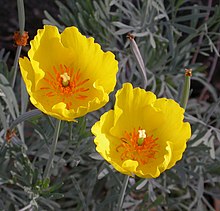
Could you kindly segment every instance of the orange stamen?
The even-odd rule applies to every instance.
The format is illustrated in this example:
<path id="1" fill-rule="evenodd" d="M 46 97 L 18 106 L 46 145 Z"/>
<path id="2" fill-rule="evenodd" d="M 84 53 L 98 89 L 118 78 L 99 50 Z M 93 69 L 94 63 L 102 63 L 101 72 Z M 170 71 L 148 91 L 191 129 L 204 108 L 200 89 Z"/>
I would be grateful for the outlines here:
<path id="1" fill-rule="evenodd" d="M 124 137 L 121 138 L 122 143 L 116 148 L 116 151 L 121 153 L 121 160 L 129 159 L 137 161 L 142 164 L 146 164 L 151 159 L 155 159 L 155 156 L 158 151 L 158 149 L 159 145 L 155 142 L 159 139 L 157 138 L 154 139 L 152 135 L 150 136 L 144 136 L 140 137 L 140 132 L 141 128 L 137 129 L 139 130 L 133 129 L 133 131 L 129 133 L 125 131 Z M 143 140 L 140 145 L 139 141 L 141 137 Z"/>

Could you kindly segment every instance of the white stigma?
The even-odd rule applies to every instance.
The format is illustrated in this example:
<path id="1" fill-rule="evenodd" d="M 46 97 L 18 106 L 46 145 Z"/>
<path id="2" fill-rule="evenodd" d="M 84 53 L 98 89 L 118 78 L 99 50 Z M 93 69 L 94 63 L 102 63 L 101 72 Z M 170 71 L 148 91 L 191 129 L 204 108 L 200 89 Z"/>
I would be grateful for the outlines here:
<path id="1" fill-rule="evenodd" d="M 147 138 L 146 137 L 146 132 L 143 128 L 143 130 L 138 130 L 140 140 L 141 139 Z"/>
<path id="2" fill-rule="evenodd" d="M 63 86 L 68 86 L 69 84 L 70 76 L 66 73 L 60 75 L 60 77 L 64 80 L 62 82 Z"/>

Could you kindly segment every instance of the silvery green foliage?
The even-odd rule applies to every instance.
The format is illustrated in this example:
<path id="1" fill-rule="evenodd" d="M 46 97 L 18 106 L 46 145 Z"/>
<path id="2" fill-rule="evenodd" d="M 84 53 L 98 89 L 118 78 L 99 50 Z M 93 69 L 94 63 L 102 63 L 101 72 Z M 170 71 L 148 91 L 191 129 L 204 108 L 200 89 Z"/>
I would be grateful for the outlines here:
<path id="1" fill-rule="evenodd" d="M 219 195 L 220 155 L 219 141 L 220 137 L 220 100 L 216 90 L 205 75 L 205 62 L 218 56 L 218 45 L 220 21 L 220 5 L 210 8 L 206 5 L 191 3 L 194 1 L 172 0 L 166 1 L 152 0 L 66 0 L 64 1 L 55 1 L 60 11 L 58 15 L 52 15 L 45 11 L 46 18 L 43 23 L 57 25 L 61 31 L 67 26 L 76 25 L 85 36 L 93 36 L 104 50 L 110 50 L 114 52 L 119 62 L 118 82 L 115 91 L 121 87 L 122 83 L 129 81 L 135 86 L 142 86 L 142 79 L 139 67 L 128 38 L 126 34 L 130 33 L 135 36 L 135 40 L 142 56 L 148 80 L 147 90 L 155 92 L 158 97 L 166 97 L 174 99 L 179 102 L 184 80 L 184 68 L 193 68 L 192 91 L 185 116 L 192 126 L 192 137 L 181 161 L 173 168 L 165 172 L 158 179 L 150 179 L 130 178 L 124 203 L 125 210 L 149 210 L 153 208 L 160 210 L 214 210 L 212 199 Z M 21 98 L 13 90 L 10 85 L 11 76 L 7 64 L 8 55 L 1 49 L 0 54 L 0 159 L 1 166 L 0 173 L 0 210 L 92 210 L 96 211 L 109 210 L 115 210 L 122 183 L 123 175 L 119 174 L 96 153 L 93 138 L 90 132 L 91 125 L 98 120 L 101 113 L 111 109 L 114 103 L 114 93 L 111 94 L 111 101 L 103 108 L 78 120 L 78 123 L 62 123 L 60 138 L 57 147 L 51 180 L 43 180 L 42 177 L 54 131 L 54 119 L 35 111 L 26 113 L 27 99 L 24 93 Z M 12 136 L 9 143 L 5 143 L 5 132 L 9 128 L 16 131 L 16 136 Z M 206 87 L 210 99 L 206 101 L 199 99 L 203 87 Z M 197 60 L 193 61 L 198 50 Z M 23 94 L 26 88 L 21 85 Z M 202 42 L 198 42 L 202 36 Z"/>

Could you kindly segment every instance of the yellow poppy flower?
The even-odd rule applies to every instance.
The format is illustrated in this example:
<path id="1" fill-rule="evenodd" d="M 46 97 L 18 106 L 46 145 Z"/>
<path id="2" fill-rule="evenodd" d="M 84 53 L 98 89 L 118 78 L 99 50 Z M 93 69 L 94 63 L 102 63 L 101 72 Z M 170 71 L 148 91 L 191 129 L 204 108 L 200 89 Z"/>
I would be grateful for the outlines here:
<path id="1" fill-rule="evenodd" d="M 31 48 L 28 53 L 28 57 L 20 58 L 19 61 L 21 72 L 29 94 L 32 104 L 40 110 L 45 113 L 61 120 L 74 121 L 75 118 L 85 115 L 87 113 L 98 109 L 105 105 L 109 100 L 109 93 L 113 90 L 116 83 L 116 74 L 118 70 L 118 63 L 115 59 L 114 55 L 110 52 L 103 52 L 99 44 L 94 43 L 94 37 L 87 38 L 80 33 L 76 27 L 68 27 L 60 34 L 57 28 L 58 27 L 46 25 L 43 29 L 38 30 L 37 34 L 34 39 L 30 42 Z"/>
<path id="2" fill-rule="evenodd" d="M 156 178 L 164 171 L 174 166 L 176 162 L 182 158 L 182 155 L 186 148 L 186 143 L 191 135 L 191 130 L 189 122 L 183 122 L 184 116 L 184 109 L 179 106 L 180 105 L 173 100 L 164 98 L 158 99 L 156 97 L 153 93 L 139 88 L 133 88 L 130 83 L 126 83 L 121 90 L 116 93 L 116 100 L 114 109 L 107 112 L 102 115 L 99 121 L 94 124 L 92 128 L 92 133 L 96 136 L 94 141 L 97 146 L 96 149 L 114 168 L 120 172 L 131 176 L 136 175 L 143 178 Z"/>

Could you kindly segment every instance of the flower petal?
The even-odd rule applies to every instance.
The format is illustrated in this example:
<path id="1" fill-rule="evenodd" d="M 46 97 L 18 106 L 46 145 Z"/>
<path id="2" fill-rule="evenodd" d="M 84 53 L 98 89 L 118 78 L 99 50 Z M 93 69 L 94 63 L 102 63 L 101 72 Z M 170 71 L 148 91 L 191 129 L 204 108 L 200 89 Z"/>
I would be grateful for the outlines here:
<path id="1" fill-rule="evenodd" d="M 29 50 L 28 55 L 31 61 L 37 61 L 39 64 L 39 68 L 45 71 L 49 71 L 50 72 L 52 71 L 52 67 L 57 65 L 64 64 L 68 67 L 72 62 L 72 52 L 66 48 L 62 45 L 60 35 L 57 28 L 53 26 L 45 25 L 44 29 L 38 30 L 38 34 L 35 37 L 30 43 L 31 47 L 30 52 Z"/>
<path id="2" fill-rule="evenodd" d="M 177 138 L 176 139 L 174 143 L 174 141 L 172 142 L 173 144 L 172 158 L 167 168 L 169 169 L 170 168 L 174 166 L 176 162 L 180 160 L 182 157 L 184 150 L 185 152 L 186 147 L 186 143 L 189 139 L 191 136 L 191 128 L 189 123 L 187 122 L 185 123 L 184 123 L 179 133 Z"/>
<path id="3" fill-rule="evenodd" d="M 122 167 L 123 169 L 128 170 L 126 171 L 130 173 L 125 173 L 131 176 L 135 176 L 133 175 L 136 174 L 137 171 L 136 170 L 138 166 L 138 162 L 133 160 L 127 160 L 123 162 Z"/>
<path id="4" fill-rule="evenodd" d="M 114 166 L 114 168 L 121 172 L 125 174 L 130 174 L 130 171 L 127 170 L 121 167 L 123 162 L 120 157 L 116 151 L 116 147 L 118 143 L 118 139 L 112 136 L 111 136 L 107 133 L 109 124 L 112 124 L 113 118 L 113 110 L 111 110 L 102 115 L 100 121 L 93 125 L 92 129 L 92 133 L 96 135 L 96 137 L 94 141 L 97 146 L 96 149 L 101 155 L 102 157 Z"/>
<path id="5" fill-rule="evenodd" d="M 181 159 L 183 153 L 186 147 L 186 143 L 191 135 L 191 131 L 189 123 L 183 123 L 184 116 L 183 115 L 184 111 L 175 101 L 166 99 L 156 99 L 154 94 L 138 88 L 133 89 L 131 84 L 124 84 L 121 90 L 116 93 L 116 100 L 114 109 L 102 115 L 99 122 L 96 123 L 92 128 L 92 133 L 96 136 L 95 141 L 97 151 L 117 170 L 122 173 L 133 176 L 134 175 L 145 178 L 156 178 L 167 169 L 171 168 L 177 161 Z M 139 127 L 146 137 L 140 142 Z M 143 133 L 140 137 L 143 138 Z"/>
<path id="6" fill-rule="evenodd" d="M 132 130 L 136 127 L 142 127 L 148 132 L 152 131 L 161 124 L 163 123 L 163 115 L 161 115 L 161 111 L 152 106 L 156 99 L 156 96 L 151 92 L 146 92 L 145 90 L 138 88 L 133 88 L 130 83 L 124 83 L 122 89 L 118 91 L 116 95 L 115 109 L 114 127 L 109 131 L 114 135 L 121 136 L 124 131 L 128 131 Z M 148 123 L 150 119 L 150 124 Z"/>
<path id="7" fill-rule="evenodd" d="M 118 63 L 115 59 L 114 55 L 110 52 L 103 52 L 98 44 L 94 43 L 94 38 L 87 38 L 81 34 L 76 27 L 67 27 L 61 35 L 56 27 L 47 25 L 43 29 L 39 30 L 35 38 L 31 42 L 31 48 L 28 53 L 30 61 L 26 58 L 20 60 L 21 71 L 29 93 L 31 102 L 39 109 L 43 112 L 56 118 L 63 120 L 72 121 L 76 118 L 98 109 L 105 105 L 109 100 L 108 94 L 113 90 L 116 83 L 116 74 L 118 70 Z M 63 75 L 66 74 L 65 85 L 63 83 Z"/>
<path id="8" fill-rule="evenodd" d="M 72 49 L 73 55 L 72 59 L 76 68 L 86 71 L 86 77 L 90 78 L 92 82 L 97 80 L 97 85 L 101 86 L 102 85 L 104 89 L 107 93 L 113 91 L 113 86 L 116 82 L 116 78 L 115 76 L 117 72 L 118 68 L 118 63 L 115 59 L 115 55 L 110 52 L 103 52 L 99 44 L 94 43 L 94 38 L 90 37 L 91 38 L 87 38 L 80 33 L 76 27 L 70 27 L 65 29 L 61 35 L 62 44 L 67 48 Z M 98 81 L 96 75 L 100 76 Z"/>

